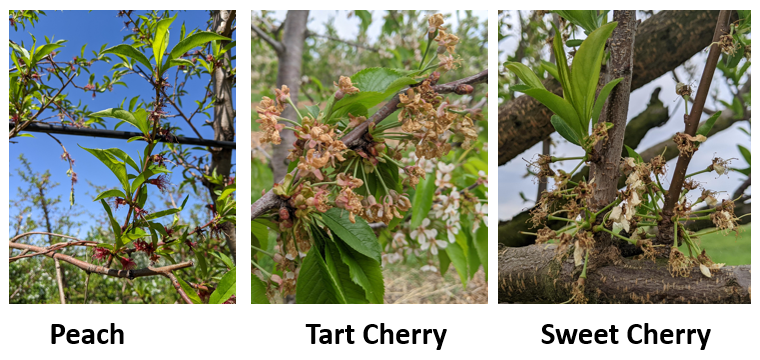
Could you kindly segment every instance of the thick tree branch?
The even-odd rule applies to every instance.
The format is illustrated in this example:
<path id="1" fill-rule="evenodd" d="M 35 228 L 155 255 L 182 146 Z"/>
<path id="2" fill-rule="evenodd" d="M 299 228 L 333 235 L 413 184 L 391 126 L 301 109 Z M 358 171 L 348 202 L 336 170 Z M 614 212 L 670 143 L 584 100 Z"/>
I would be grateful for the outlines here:
<path id="1" fill-rule="evenodd" d="M 364 136 L 367 132 L 370 123 L 379 123 L 397 110 L 399 102 L 399 95 L 397 94 L 365 122 L 355 127 L 352 131 L 345 135 L 340 140 L 349 148 L 353 148 L 365 142 Z M 462 79 L 439 85 L 433 86 L 433 90 L 440 94 L 453 93 L 461 85 L 473 85 L 481 83 L 487 83 L 488 79 L 488 68 L 479 73 Z M 281 206 L 284 202 L 270 190 L 251 205 L 251 221 L 271 209 Z"/>
<path id="2" fill-rule="evenodd" d="M 712 278 L 708 279 L 701 274 L 698 268 L 692 269 L 688 277 L 672 277 L 667 268 L 666 260 L 651 261 L 623 258 L 618 263 L 600 267 L 589 273 L 586 282 L 586 288 L 596 290 L 585 293 L 591 303 L 750 303 L 751 265 L 728 266 L 712 273 Z M 557 245 L 534 245 L 517 248 L 504 248 L 499 252 L 498 285 L 498 302 L 560 303 L 571 298 L 572 285 L 576 269 L 570 252 L 560 259 L 555 250 Z"/>

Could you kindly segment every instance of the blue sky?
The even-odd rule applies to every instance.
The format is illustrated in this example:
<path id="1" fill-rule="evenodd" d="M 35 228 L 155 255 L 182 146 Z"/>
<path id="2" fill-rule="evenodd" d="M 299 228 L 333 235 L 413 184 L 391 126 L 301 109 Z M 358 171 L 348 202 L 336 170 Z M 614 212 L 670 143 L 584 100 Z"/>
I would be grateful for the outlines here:
<path id="1" fill-rule="evenodd" d="M 636 150 L 642 151 L 667 139 L 683 129 L 682 117 L 684 112 L 683 103 L 675 92 L 676 82 L 671 73 L 668 73 L 632 92 L 629 105 L 628 119 L 633 118 L 645 109 L 655 88 L 661 87 L 659 98 L 669 110 L 670 118 L 666 124 L 648 132 Z M 523 192 L 528 199 L 535 200 L 537 191 L 537 184 L 534 176 L 523 178 L 526 173 L 526 161 L 541 153 L 541 142 L 498 168 L 499 204 L 498 219 L 503 220 L 511 219 L 515 215 L 533 206 L 534 202 L 523 202 L 518 193 Z M 711 164 L 711 159 L 716 156 L 726 159 L 734 159 L 730 166 L 741 168 L 748 167 L 736 146 L 739 144 L 751 150 L 750 138 L 738 128 L 750 129 L 748 122 L 741 121 L 734 124 L 729 128 L 718 133 L 702 145 L 694 155 L 689 168 L 689 173 L 702 169 Z M 736 172 L 731 172 L 718 178 L 715 172 L 696 175 L 694 179 L 704 184 L 710 190 L 722 192 L 718 194 L 719 200 L 730 198 L 746 177 Z M 680 81 L 698 85 L 707 55 L 702 51 L 687 62 L 688 66 L 696 68 L 695 77 L 691 78 L 682 65 L 675 69 Z M 557 146 L 552 147 L 552 155 L 560 157 L 582 156 L 584 152 L 578 147 L 569 143 L 554 133 L 551 138 Z M 710 94 L 717 93 L 717 99 L 730 101 L 732 98 L 720 71 L 716 71 Z M 517 37 L 510 37 L 500 42 L 500 63 L 506 61 L 507 54 L 517 48 Z M 724 105 L 718 104 L 710 95 L 704 107 L 721 111 Z M 669 171 L 666 176 L 669 184 L 677 158 L 668 162 Z M 568 161 L 558 167 L 568 172 L 574 168 L 577 163 Z M 517 16 L 512 16 L 514 29 L 519 29 L 516 20 Z M 692 200 L 700 195 L 695 191 Z M 579 38 L 585 37 L 582 33 L 578 33 Z M 709 117 L 703 114 L 702 121 Z M 547 60 L 549 50 L 545 49 Z M 747 73 L 751 74 L 751 66 Z"/>
<path id="2" fill-rule="evenodd" d="M 92 51 L 99 51 L 102 45 L 114 46 L 122 43 L 122 38 L 130 33 L 124 24 L 125 18 L 117 18 L 117 11 L 46 11 L 47 16 L 40 16 L 40 21 L 36 26 L 16 31 L 10 28 L 10 39 L 29 48 L 32 42 L 30 32 L 37 38 L 38 46 L 44 42 L 44 34 L 53 40 L 64 39 L 68 40 L 64 48 L 60 48 L 55 60 L 68 61 L 79 55 L 83 45 L 88 44 L 85 53 L 87 58 L 93 57 Z M 86 224 L 80 233 L 85 233 L 94 217 L 98 217 L 104 212 L 101 205 L 91 201 L 95 195 L 87 180 L 97 185 L 103 185 L 113 188 L 119 186 L 116 178 L 106 167 L 78 145 L 91 148 L 120 148 L 136 159 L 138 151 L 143 153 L 145 142 L 136 141 L 128 144 L 125 140 L 63 135 L 55 135 L 64 145 L 75 160 L 74 171 L 78 173 L 79 182 L 75 185 L 76 203 L 85 213 L 78 219 Z M 70 180 L 66 175 L 68 163 L 60 158 L 62 151 L 58 143 L 43 133 L 34 133 L 35 138 L 15 138 L 16 144 L 10 144 L 10 201 L 17 199 L 17 187 L 24 186 L 15 172 L 20 166 L 19 155 L 23 154 L 31 163 L 36 172 L 43 173 L 46 169 L 50 171 L 52 182 L 61 183 L 49 196 L 61 196 L 64 205 L 68 204 Z M 99 93 L 92 99 L 92 93 L 73 88 L 66 89 L 72 102 L 76 104 L 79 100 L 93 111 L 116 107 L 126 98 L 125 108 L 132 97 L 139 95 L 147 102 L 151 101 L 152 90 L 148 82 L 133 73 L 121 78 L 129 87 L 115 86 L 111 92 Z M 169 48 L 179 41 L 180 27 L 184 21 L 187 32 L 193 29 L 206 30 L 210 14 L 206 11 L 181 11 L 171 26 Z M 194 100 L 201 100 L 209 76 L 188 80 L 185 89 L 189 92 L 183 99 L 183 113 L 190 114 L 196 107 Z M 202 126 L 208 118 L 201 113 L 193 117 L 193 123 L 204 138 L 213 138 L 213 131 L 210 126 Z M 95 81 L 110 73 L 112 63 L 96 62 L 89 70 L 96 74 Z M 182 118 L 172 118 L 172 124 L 181 128 L 177 134 L 191 137 L 197 137 Z M 89 77 L 85 73 L 73 81 L 79 86 L 85 86 Z M 104 119 L 107 128 L 111 130 L 118 121 L 114 119 Z M 172 183 L 178 184 L 182 179 L 178 168 L 176 174 L 172 174 Z M 128 131 L 138 131 L 129 125 L 123 125 L 118 129 Z M 122 219 L 126 214 L 123 209 L 114 216 Z M 169 114 L 176 114 L 176 110 L 168 105 L 167 110 Z M 142 12 L 134 11 L 133 18 Z M 58 85 L 53 77 L 51 84 Z M 18 212 L 11 210 L 10 217 Z M 153 196 L 161 193 L 148 192 Z M 213 115 L 213 108 L 208 113 Z M 206 152 L 198 152 L 199 156 Z"/>

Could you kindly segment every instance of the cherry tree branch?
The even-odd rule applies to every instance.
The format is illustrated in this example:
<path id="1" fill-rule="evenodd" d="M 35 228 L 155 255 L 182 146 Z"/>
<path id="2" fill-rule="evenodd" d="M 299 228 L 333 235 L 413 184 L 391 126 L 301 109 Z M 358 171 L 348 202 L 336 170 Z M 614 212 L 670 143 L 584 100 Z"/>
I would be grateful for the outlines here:
<path id="1" fill-rule="evenodd" d="M 352 131 L 345 135 L 340 140 L 349 148 L 353 148 L 365 142 L 364 137 L 368 131 L 369 123 L 379 123 L 397 110 L 399 103 L 399 94 L 397 94 L 365 122 L 355 127 Z M 456 92 L 457 88 L 462 85 L 473 85 L 488 82 L 488 68 L 477 74 L 444 84 L 432 86 L 433 90 L 439 94 L 443 94 Z M 285 202 L 270 190 L 251 205 L 251 220 L 253 220 L 267 211 L 283 205 Z"/>
<path id="2" fill-rule="evenodd" d="M 275 51 L 278 55 L 284 51 L 284 46 L 278 41 L 274 39 L 264 32 L 263 30 L 252 24 L 251 28 L 254 33 L 264 41 L 270 45 Z"/>

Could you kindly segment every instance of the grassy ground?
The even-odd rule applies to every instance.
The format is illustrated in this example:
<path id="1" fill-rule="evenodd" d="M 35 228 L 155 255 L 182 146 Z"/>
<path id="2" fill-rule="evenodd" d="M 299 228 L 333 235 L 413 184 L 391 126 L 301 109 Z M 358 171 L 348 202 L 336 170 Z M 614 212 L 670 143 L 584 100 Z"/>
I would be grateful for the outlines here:
<path id="1" fill-rule="evenodd" d="M 751 264 L 751 247 L 750 243 L 751 237 L 751 224 L 741 226 L 738 238 L 734 233 L 729 233 L 725 235 L 721 232 L 706 235 L 700 238 L 699 242 L 699 246 L 707 251 L 708 256 L 716 263 L 724 263 L 729 266 L 734 265 L 746 265 Z M 684 245 L 679 249 L 688 255 L 688 250 Z"/>
<path id="2" fill-rule="evenodd" d="M 482 268 L 476 272 L 474 278 L 468 281 L 467 288 L 464 289 L 457 273 L 452 265 L 443 277 L 438 273 L 420 271 L 420 266 L 414 266 L 402 264 L 387 264 L 383 271 L 385 282 L 385 303 L 390 304 L 398 303 L 413 304 L 487 304 L 488 295 L 487 284 Z"/>

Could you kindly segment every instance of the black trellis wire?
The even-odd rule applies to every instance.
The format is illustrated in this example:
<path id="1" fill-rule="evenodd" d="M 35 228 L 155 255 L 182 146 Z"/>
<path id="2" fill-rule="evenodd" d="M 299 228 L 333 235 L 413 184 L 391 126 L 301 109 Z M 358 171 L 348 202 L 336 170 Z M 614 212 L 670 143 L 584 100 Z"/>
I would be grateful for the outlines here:
<path id="1" fill-rule="evenodd" d="M 79 136 L 88 136 L 104 138 L 123 139 L 129 139 L 136 136 L 143 136 L 143 133 L 112 130 L 86 128 L 80 128 L 68 126 L 46 124 L 42 123 L 35 123 L 27 126 L 23 131 L 30 132 L 60 134 Z M 167 142 L 181 144 L 207 146 L 219 148 L 236 149 L 236 143 L 232 141 L 220 141 L 195 138 L 191 138 L 180 136 L 160 136 L 156 136 L 160 142 Z M 9 128 L 13 129 L 14 123 L 9 121 Z"/>

